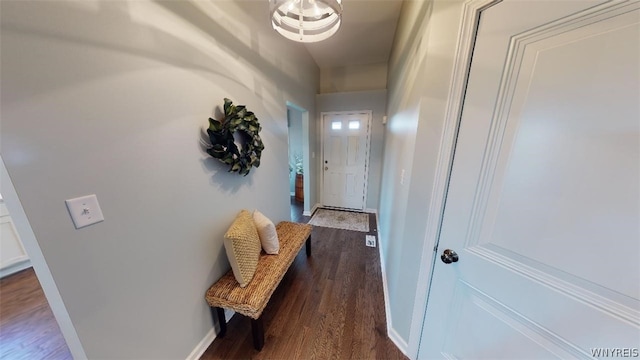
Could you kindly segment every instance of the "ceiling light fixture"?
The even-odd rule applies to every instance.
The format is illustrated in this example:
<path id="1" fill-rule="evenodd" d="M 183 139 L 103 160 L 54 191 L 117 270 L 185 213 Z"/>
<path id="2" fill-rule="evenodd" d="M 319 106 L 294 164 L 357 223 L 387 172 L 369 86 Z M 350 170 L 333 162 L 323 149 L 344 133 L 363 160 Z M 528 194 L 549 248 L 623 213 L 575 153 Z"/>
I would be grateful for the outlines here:
<path id="1" fill-rule="evenodd" d="M 337 32 L 341 24 L 342 8 L 342 0 L 269 0 L 270 4 L 271 21 L 274 29 L 283 36 L 291 40 L 299 42 L 309 43 L 321 41 L 330 37 Z"/>

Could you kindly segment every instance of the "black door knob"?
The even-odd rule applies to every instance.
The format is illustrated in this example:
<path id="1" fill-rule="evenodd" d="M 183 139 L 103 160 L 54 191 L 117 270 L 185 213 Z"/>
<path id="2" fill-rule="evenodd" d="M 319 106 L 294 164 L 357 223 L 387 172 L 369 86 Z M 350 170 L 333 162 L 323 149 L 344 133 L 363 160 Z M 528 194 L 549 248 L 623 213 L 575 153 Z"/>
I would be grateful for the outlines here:
<path id="1" fill-rule="evenodd" d="M 459 258 L 456 252 L 452 250 L 446 248 L 441 256 L 441 260 L 445 263 L 448 264 L 456 262 L 460 259 Z"/>

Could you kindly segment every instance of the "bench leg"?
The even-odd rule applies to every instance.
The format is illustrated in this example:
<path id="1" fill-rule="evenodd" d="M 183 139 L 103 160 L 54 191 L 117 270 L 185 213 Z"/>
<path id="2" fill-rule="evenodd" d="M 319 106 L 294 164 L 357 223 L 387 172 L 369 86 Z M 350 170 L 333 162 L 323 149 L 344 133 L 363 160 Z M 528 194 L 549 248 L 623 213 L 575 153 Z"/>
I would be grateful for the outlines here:
<path id="1" fill-rule="evenodd" d="M 218 335 L 218 337 L 223 338 L 226 334 L 227 326 L 224 309 L 219 307 L 215 307 L 220 327 L 220 331 Z"/>
<path id="2" fill-rule="evenodd" d="M 253 337 L 254 347 L 257 351 L 261 351 L 264 345 L 264 331 L 262 318 L 261 317 L 256 320 L 253 319 L 251 320 L 252 324 L 252 333 Z"/>
<path id="3" fill-rule="evenodd" d="M 306 253 L 307 257 L 311 256 L 311 236 L 310 234 L 306 241 Z"/>

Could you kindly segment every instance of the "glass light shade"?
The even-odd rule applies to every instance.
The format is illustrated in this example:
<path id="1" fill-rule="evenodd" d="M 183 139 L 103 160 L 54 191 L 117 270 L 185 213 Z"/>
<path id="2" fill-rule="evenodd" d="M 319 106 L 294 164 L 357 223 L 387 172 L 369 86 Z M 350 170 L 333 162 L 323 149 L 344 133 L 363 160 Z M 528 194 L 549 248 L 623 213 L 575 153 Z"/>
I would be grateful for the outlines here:
<path id="1" fill-rule="evenodd" d="M 269 0 L 272 25 L 275 30 L 283 36 L 291 40 L 299 42 L 309 43 L 321 41 L 330 37 L 337 32 L 341 24 L 342 4 L 342 0 Z"/>

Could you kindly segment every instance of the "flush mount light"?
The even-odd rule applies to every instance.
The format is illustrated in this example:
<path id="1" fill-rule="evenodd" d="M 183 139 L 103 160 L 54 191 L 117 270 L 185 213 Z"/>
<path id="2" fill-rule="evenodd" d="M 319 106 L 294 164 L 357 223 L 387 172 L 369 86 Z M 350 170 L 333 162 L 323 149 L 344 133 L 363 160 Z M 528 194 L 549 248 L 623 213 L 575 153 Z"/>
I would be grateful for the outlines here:
<path id="1" fill-rule="evenodd" d="M 288 39 L 299 42 L 310 43 L 324 40 L 332 36 L 339 28 L 341 24 L 342 4 L 342 0 L 269 0 L 272 25 L 275 30 Z"/>

